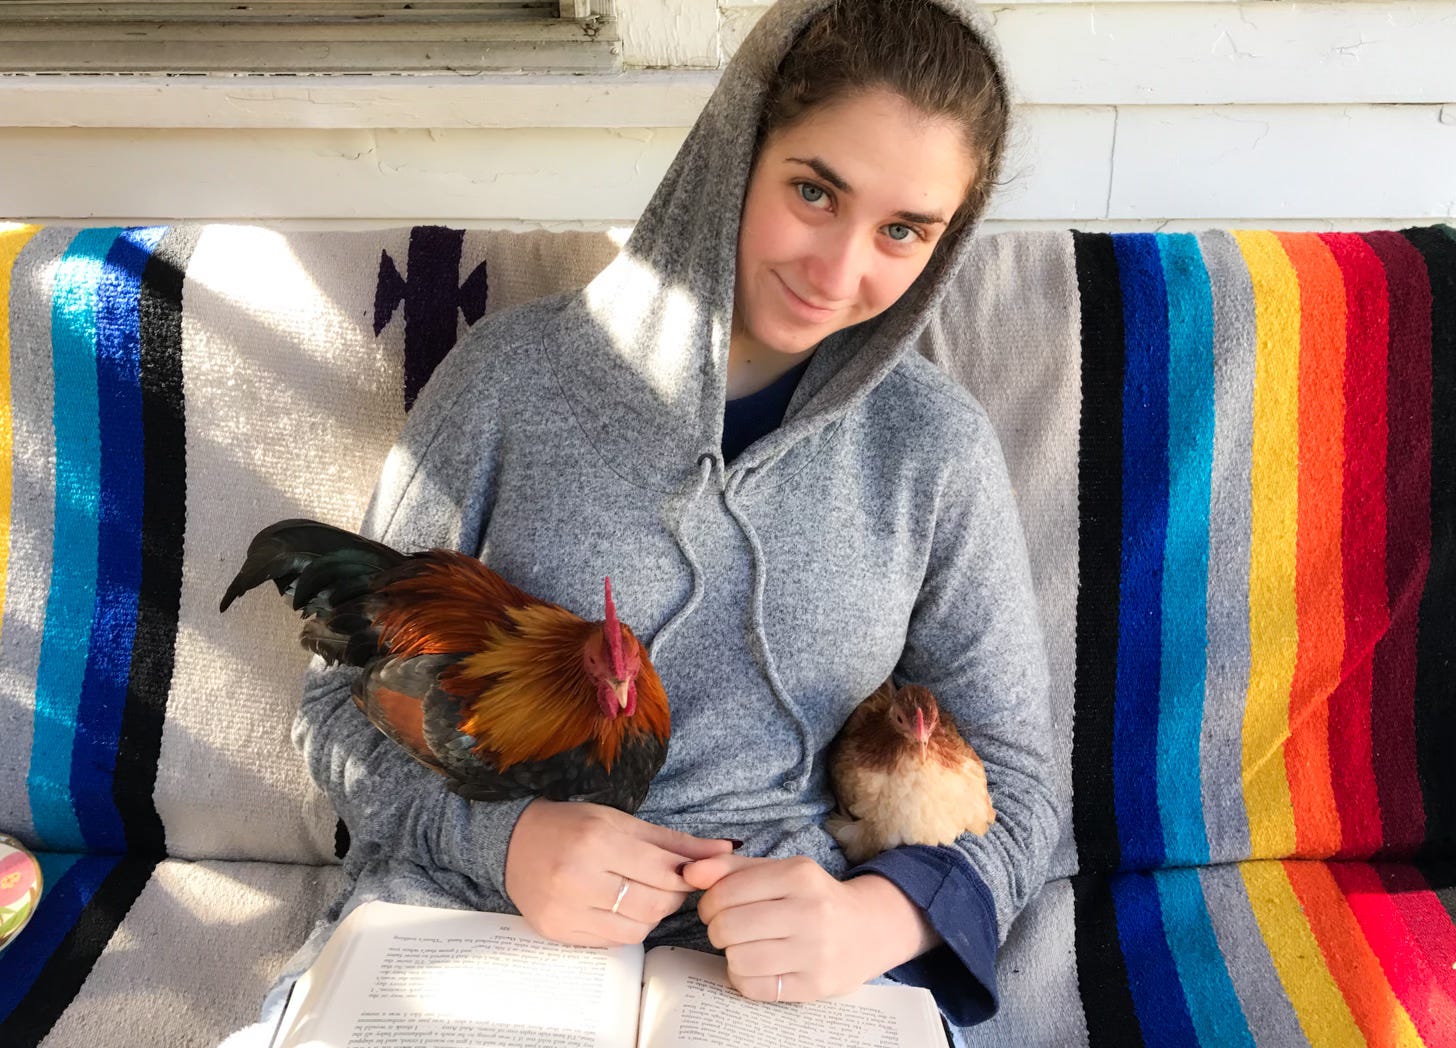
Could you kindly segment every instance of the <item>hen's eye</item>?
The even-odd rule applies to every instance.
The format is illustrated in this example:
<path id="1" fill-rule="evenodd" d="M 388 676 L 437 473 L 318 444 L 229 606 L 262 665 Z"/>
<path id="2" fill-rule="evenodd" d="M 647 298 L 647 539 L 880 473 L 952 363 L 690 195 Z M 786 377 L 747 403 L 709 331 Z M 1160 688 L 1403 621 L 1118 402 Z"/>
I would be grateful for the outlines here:
<path id="1" fill-rule="evenodd" d="M 820 187 L 811 183 L 802 182 L 797 184 L 800 195 L 807 203 L 813 204 L 817 204 L 826 198 L 826 192 Z"/>

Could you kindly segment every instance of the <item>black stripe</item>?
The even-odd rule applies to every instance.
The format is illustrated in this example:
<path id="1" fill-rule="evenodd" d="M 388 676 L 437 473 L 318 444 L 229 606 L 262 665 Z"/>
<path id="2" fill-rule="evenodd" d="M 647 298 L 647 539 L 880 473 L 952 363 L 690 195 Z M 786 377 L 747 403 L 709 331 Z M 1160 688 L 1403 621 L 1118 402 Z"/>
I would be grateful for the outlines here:
<path id="1" fill-rule="evenodd" d="M 39 1045 L 75 998 L 107 944 L 152 875 L 156 862 L 137 858 L 121 858 L 82 910 L 76 922 L 44 964 L 30 990 L 0 1025 L 0 1044 L 10 1048 L 32 1048 Z M 95 1031 L 96 1035 L 104 1038 L 104 1031 Z"/>
<path id="2" fill-rule="evenodd" d="M 347 827 L 342 819 L 337 819 L 335 833 L 335 857 L 341 860 L 345 858 L 350 848 L 351 838 Z"/>
<path id="3" fill-rule="evenodd" d="M 1120 1048 L 1135 1048 L 1144 1044 L 1128 981 L 1128 974 L 1118 935 L 1115 905 L 1107 877 L 1100 875 L 1079 875 L 1071 878 L 1074 901 L 1075 950 L 1078 985 L 1091 1048 L 1105 1045 Z"/>
<path id="4" fill-rule="evenodd" d="M 184 275 L 198 236 L 197 227 L 168 230 L 144 270 L 140 295 L 141 385 L 143 443 L 143 493 L 141 571 L 137 624 L 112 793 L 125 826 L 129 853 L 158 858 L 166 854 L 165 830 L 153 800 L 168 698 L 175 664 L 175 642 L 179 619 L 186 506 L 186 445 L 182 363 L 182 300 Z"/>
<path id="5" fill-rule="evenodd" d="M 1403 233 L 1424 258 L 1432 292 L 1431 485 L 1431 551 L 1429 572 L 1420 605 L 1416 652 L 1415 725 L 1418 773 L 1426 819 L 1424 855 L 1456 855 L 1456 761 L 1451 758 L 1456 746 L 1456 241 L 1434 228 L 1405 229 Z"/>
<path id="6" fill-rule="evenodd" d="M 1112 236 L 1072 232 L 1081 304 L 1082 393 L 1079 464 L 1079 580 L 1076 620 L 1076 664 L 1072 774 L 1073 817 L 1079 869 L 1082 873 L 1115 871 L 1121 861 L 1114 803 L 1113 749 L 1119 605 L 1120 544 L 1122 525 L 1122 393 L 1125 359 L 1121 287 Z"/>

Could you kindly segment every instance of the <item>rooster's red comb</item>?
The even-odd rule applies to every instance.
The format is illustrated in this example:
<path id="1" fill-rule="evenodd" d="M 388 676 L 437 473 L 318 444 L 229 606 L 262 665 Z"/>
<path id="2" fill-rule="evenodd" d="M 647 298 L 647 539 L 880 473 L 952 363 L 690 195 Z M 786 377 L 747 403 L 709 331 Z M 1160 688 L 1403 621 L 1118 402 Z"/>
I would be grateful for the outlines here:
<path id="1" fill-rule="evenodd" d="M 611 593 L 610 578 L 605 577 L 605 633 L 614 672 L 619 679 L 626 677 L 626 668 L 621 636 L 621 628 L 618 621 Z"/>

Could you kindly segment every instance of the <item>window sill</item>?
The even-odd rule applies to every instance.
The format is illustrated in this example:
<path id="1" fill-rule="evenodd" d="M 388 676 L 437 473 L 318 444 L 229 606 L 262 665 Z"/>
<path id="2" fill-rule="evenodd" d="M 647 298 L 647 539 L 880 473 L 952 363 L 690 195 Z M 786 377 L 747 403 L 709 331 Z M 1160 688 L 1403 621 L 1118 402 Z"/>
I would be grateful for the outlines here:
<path id="1" fill-rule="evenodd" d="M 641 70 L 609 75 L 527 75 L 131 76 L 60 74 L 20 74 L 0 76 L 0 127 L 277 129 L 408 128 L 558 128 L 691 127 L 717 82 L 719 71 Z"/>

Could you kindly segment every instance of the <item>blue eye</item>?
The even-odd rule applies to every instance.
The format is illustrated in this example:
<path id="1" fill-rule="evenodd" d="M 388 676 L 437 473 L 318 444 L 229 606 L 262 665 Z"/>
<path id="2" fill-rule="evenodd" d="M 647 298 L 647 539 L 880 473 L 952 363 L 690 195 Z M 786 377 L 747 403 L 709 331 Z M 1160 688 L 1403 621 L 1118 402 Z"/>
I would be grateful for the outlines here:
<path id="1" fill-rule="evenodd" d="M 797 184 L 801 198 L 807 202 L 813 204 L 817 203 L 825 198 L 825 191 L 820 187 L 811 183 L 802 182 Z"/>
<path id="2" fill-rule="evenodd" d="M 893 224 L 887 227 L 891 232 L 891 239 L 901 243 L 907 240 L 915 234 L 915 230 L 908 226 L 901 224 Z M 904 230 L 905 236 L 897 236 L 892 232 L 896 230 Z"/>

